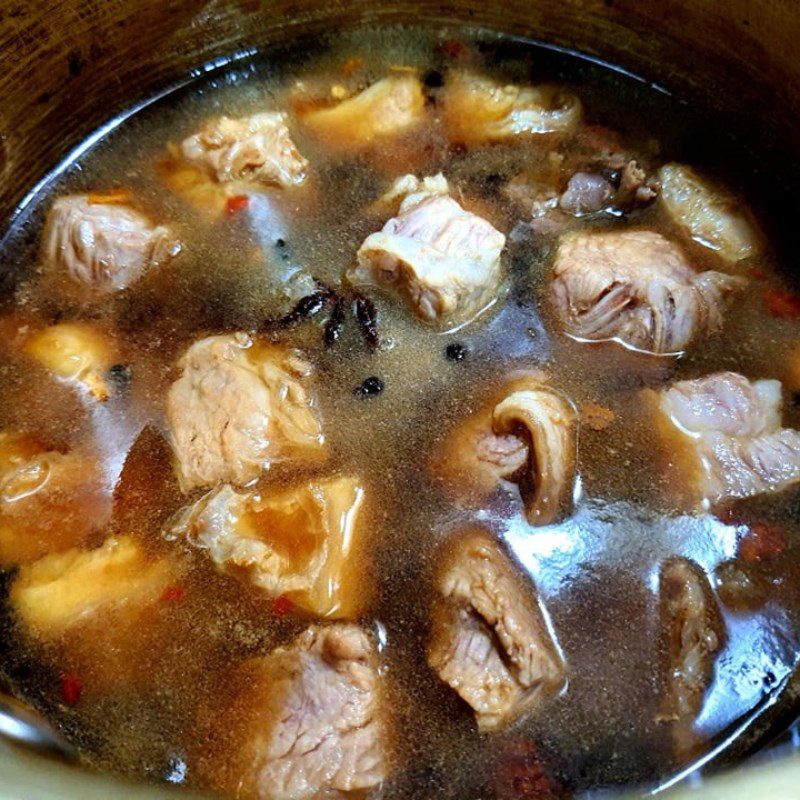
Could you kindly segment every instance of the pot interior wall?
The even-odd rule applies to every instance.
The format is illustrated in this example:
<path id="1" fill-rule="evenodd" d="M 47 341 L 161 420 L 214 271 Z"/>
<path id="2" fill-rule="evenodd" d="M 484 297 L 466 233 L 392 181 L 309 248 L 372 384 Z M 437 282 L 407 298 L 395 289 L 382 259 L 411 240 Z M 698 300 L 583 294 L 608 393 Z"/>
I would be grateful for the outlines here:
<path id="1" fill-rule="evenodd" d="M 53 4 L 11 0 L 0 19 L 0 98 L 0 218 L 5 220 L 31 187 L 92 131 L 126 109 L 172 83 L 185 79 L 192 69 L 235 52 L 283 40 L 296 35 L 367 22 L 414 22 L 428 25 L 459 21 L 527 36 L 596 54 L 707 105 L 718 106 L 757 148 L 772 147 L 793 153 L 800 138 L 800 60 L 795 57 L 794 44 L 800 37 L 800 18 L 792 0 L 591 0 L 512 0 L 491 4 L 461 0 L 387 3 L 373 0 L 337 0 L 329 4 L 302 0 L 177 0 L 167 3 L 144 0 L 56 0 Z"/>

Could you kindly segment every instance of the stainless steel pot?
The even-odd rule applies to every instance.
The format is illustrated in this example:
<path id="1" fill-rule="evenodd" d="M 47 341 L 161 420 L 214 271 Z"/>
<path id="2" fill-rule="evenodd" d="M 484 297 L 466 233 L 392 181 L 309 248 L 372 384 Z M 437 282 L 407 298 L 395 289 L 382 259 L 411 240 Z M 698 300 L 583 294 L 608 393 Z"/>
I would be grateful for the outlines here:
<path id="1" fill-rule="evenodd" d="M 304 34 L 367 23 L 395 23 L 410 20 L 417 24 L 459 22 L 537 39 L 590 53 L 652 80 L 690 101 L 715 109 L 754 148 L 772 150 L 774 162 L 783 164 L 783 180 L 800 176 L 800 61 L 795 50 L 800 39 L 800 11 L 796 0 L 509 0 L 495 4 L 467 0 L 396 2 L 373 0 L 332 0 L 326 4 L 307 0 L 169 0 L 51 0 L 1 0 L 0 17 L 0 231 L 39 182 L 79 144 L 110 121 L 168 87 L 190 79 L 194 71 L 238 53 Z M 17 748 L 0 737 L 0 800 L 24 798 L 152 798 L 172 795 L 166 788 L 136 787 Z M 789 754 L 769 764 L 677 793 L 700 798 L 800 798 L 800 757 Z M 763 739 L 765 729 L 787 724 L 800 682 L 795 679 L 779 708 L 768 711 L 738 745 L 740 753 Z"/>

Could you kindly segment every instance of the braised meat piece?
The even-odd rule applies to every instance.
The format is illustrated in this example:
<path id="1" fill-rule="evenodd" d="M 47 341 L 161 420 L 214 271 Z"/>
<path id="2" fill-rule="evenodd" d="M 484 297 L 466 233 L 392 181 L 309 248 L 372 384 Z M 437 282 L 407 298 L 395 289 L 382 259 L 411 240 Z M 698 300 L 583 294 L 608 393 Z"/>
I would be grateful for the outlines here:
<path id="1" fill-rule="evenodd" d="M 288 460 L 314 460 L 322 457 L 324 441 L 315 403 L 305 388 L 312 368 L 295 353 L 279 346 L 255 343 L 249 336 L 240 334 L 207 337 L 194 343 L 178 363 L 183 373 L 168 391 L 166 412 L 181 485 L 184 490 L 226 482 L 246 484 L 273 463 Z"/>
<path id="2" fill-rule="evenodd" d="M 577 431 L 577 414 L 572 404 L 536 374 L 512 380 L 481 409 L 472 414 L 452 431 L 433 456 L 431 470 L 436 477 L 443 480 L 449 490 L 468 497 L 473 494 L 477 503 L 485 503 L 486 496 L 506 481 L 518 484 L 529 523 L 539 525 L 548 524 L 558 519 L 571 505 L 574 478 Z"/>
<path id="3" fill-rule="evenodd" d="M 562 210 L 575 216 L 581 216 L 599 211 L 609 206 L 614 195 L 614 186 L 601 175 L 588 172 L 576 172 L 570 177 L 567 187 L 558 200 L 558 205 Z"/>
<path id="4" fill-rule="evenodd" d="M 247 180 L 287 187 L 301 183 L 305 179 L 308 162 L 298 151 L 291 137 L 286 124 L 286 115 L 281 112 L 261 112 L 248 117 L 233 119 L 224 116 L 206 123 L 199 132 L 185 139 L 181 146 L 181 155 L 187 163 L 200 167 L 220 183 Z"/>
<path id="5" fill-rule="evenodd" d="M 136 541 L 129 536 L 109 537 L 101 547 L 91 550 L 73 549 L 60 553 L 53 553 L 20 568 L 10 590 L 10 599 L 16 614 L 30 632 L 44 639 L 59 638 L 68 627 L 79 623 L 88 616 L 109 609 L 135 608 L 159 595 L 175 576 L 172 566 L 165 560 L 151 560 Z"/>
<path id="6" fill-rule="evenodd" d="M 107 333 L 86 323 L 76 322 L 62 322 L 31 333 L 25 340 L 24 352 L 57 378 L 81 388 L 95 401 L 106 401 L 111 394 L 112 386 L 109 370 L 119 358 L 118 345 Z"/>
<path id="7" fill-rule="evenodd" d="M 540 705 L 546 697 L 560 691 L 567 680 L 565 663 L 547 623 L 534 586 L 519 577 L 510 559 L 486 531 L 476 528 L 460 535 L 446 554 L 436 580 L 436 595 L 428 653 L 428 663 L 474 710 L 478 727 L 485 731 L 500 728 L 521 714 Z"/>
<path id="8" fill-rule="evenodd" d="M 563 237 L 556 254 L 551 294 L 553 305 L 567 333 L 577 338 L 597 341 L 614 340 L 628 347 L 659 354 L 676 353 L 684 350 L 695 341 L 721 327 L 727 298 L 744 283 L 742 279 L 711 271 L 699 273 L 694 270 L 678 247 L 657 233 L 645 229 L 604 232 L 581 232 Z"/>
<path id="9" fill-rule="evenodd" d="M 395 184 L 391 198 L 405 193 L 397 215 L 386 223 L 382 230 L 367 237 L 358 252 L 358 265 L 347 273 L 348 280 L 355 285 L 374 285 L 391 286 L 401 295 L 424 321 L 434 323 L 468 319 L 484 308 L 492 298 L 500 279 L 500 256 L 506 238 L 486 220 L 462 208 L 449 194 L 447 183 L 441 175 L 419 181 L 410 175 Z"/>
<path id="10" fill-rule="evenodd" d="M 282 597 L 303 610 L 324 617 L 353 617 L 369 595 L 363 580 L 364 566 L 363 540 L 366 528 L 360 516 L 365 492 L 356 479 L 342 477 L 328 480 L 315 480 L 281 492 L 239 494 L 227 485 L 206 495 L 185 511 L 173 530 L 205 550 L 220 570 L 240 577 L 275 598 Z"/>
<path id="11" fill-rule="evenodd" d="M 709 185 L 691 167 L 672 163 L 663 166 L 659 172 L 661 187 L 661 201 L 669 216 L 698 243 L 715 251 L 726 261 L 732 264 L 756 254 L 760 248 L 757 234 L 740 209 L 740 204 L 731 196 Z"/>
<path id="12" fill-rule="evenodd" d="M 64 274 L 83 287 L 102 292 L 117 291 L 130 285 L 148 269 L 167 262 L 180 251 L 181 246 L 167 226 L 153 224 L 147 217 L 124 202 L 109 201 L 99 196 L 81 194 L 62 197 L 55 201 L 50 211 L 44 235 L 44 255 L 47 266 L 52 271 Z"/>
<path id="13" fill-rule="evenodd" d="M 327 627 L 311 627 L 289 645 L 244 663 L 233 677 L 236 698 L 215 723 L 215 736 L 224 741 L 202 760 L 199 769 L 214 787 L 227 793 L 267 800 L 303 800 L 307 798 L 338 797 L 339 793 L 364 792 L 379 786 L 389 773 L 388 724 L 374 643 L 363 630 L 353 625 L 338 624 Z"/>
<path id="14" fill-rule="evenodd" d="M 750 381 L 738 373 L 722 372 L 696 379 L 678 382 L 658 393 L 655 399 L 660 429 L 673 458 L 679 457 L 685 466 L 696 494 L 709 503 L 727 498 L 738 498 L 779 491 L 800 481 L 800 431 L 781 427 L 781 383 L 775 380 Z"/>
<path id="15" fill-rule="evenodd" d="M 684 558 L 675 558 L 668 561 L 662 569 L 660 579 L 661 615 L 666 654 L 665 671 L 665 691 L 660 719 L 673 725 L 676 747 L 682 754 L 691 747 L 693 722 L 701 709 L 705 693 L 713 679 L 715 655 L 723 645 L 725 633 L 722 619 L 707 578 L 694 563 Z"/>
<path id="16" fill-rule="evenodd" d="M 467 144 L 504 141 L 523 135 L 561 134 L 574 132 L 582 117 L 582 105 L 577 97 L 554 86 L 524 86 L 500 83 L 488 77 L 462 71 L 452 73 L 448 76 L 443 95 L 443 118 L 451 141 Z"/>
<path id="17" fill-rule="evenodd" d="M 374 145 L 407 132 L 421 121 L 425 112 L 425 98 L 419 78 L 412 72 L 403 71 L 388 76 L 374 83 L 356 95 L 344 99 L 332 106 L 308 110 L 298 114 L 304 125 L 333 148 L 343 150 L 360 149 Z"/>
<path id="18" fill-rule="evenodd" d="M 108 519 L 110 504 L 102 489 L 102 479 L 90 455 L 75 451 L 64 453 L 48 449 L 34 438 L 23 434 L 0 431 L 0 567 L 28 562 L 50 553 L 55 553 L 83 543 Z"/>

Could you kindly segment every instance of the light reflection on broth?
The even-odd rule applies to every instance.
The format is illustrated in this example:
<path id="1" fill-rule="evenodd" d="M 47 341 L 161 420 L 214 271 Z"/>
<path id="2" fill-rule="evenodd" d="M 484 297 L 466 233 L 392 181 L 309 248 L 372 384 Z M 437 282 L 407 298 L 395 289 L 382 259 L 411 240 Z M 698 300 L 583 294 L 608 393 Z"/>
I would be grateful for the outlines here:
<path id="1" fill-rule="evenodd" d="M 267 55 L 212 74 L 140 111 L 82 155 L 42 192 L 6 240 L 2 263 L 20 276 L 0 323 L 0 429 L 27 432 L 51 450 L 91 454 L 102 474 L 103 499 L 91 498 L 95 521 L 79 544 L 96 548 L 109 534 L 132 537 L 152 558 L 175 559 L 178 577 L 132 617 L 123 603 L 84 617 L 45 643 L 27 636 L 6 603 L 0 667 L 20 693 L 60 725 L 94 767 L 197 786 L 218 733 L 214 723 L 237 699 L 229 676 L 241 663 L 293 641 L 315 619 L 215 568 L 202 550 L 164 533 L 202 492 L 180 493 L 163 405 L 182 353 L 202 336 L 262 329 L 320 286 L 337 288 L 363 241 L 390 217 L 374 205 L 397 176 L 445 174 L 462 207 L 487 219 L 507 237 L 497 303 L 474 319 L 434 329 L 419 322 L 403 300 L 384 290 L 363 289 L 377 303 L 381 347 L 371 354 L 350 309 L 354 296 L 343 289 L 341 339 L 326 347 L 323 333 L 332 304 L 310 319 L 264 333 L 302 352 L 314 367 L 313 385 L 328 452 L 325 465 L 276 463 L 247 487 L 264 496 L 318 476 L 358 476 L 370 508 L 364 574 L 370 602 L 358 621 L 379 637 L 394 730 L 387 798 L 509 798 L 508 774 L 542 768 L 554 787 L 548 796 L 664 779 L 680 768 L 668 725 L 658 721 L 664 690 L 664 653 L 658 598 L 660 566 L 675 555 L 690 559 L 710 579 L 727 631 L 693 728 L 695 758 L 771 695 L 791 673 L 800 644 L 800 599 L 794 555 L 798 509 L 795 489 L 724 504 L 712 514 L 700 511 L 686 477 L 670 465 L 669 445 L 659 445 L 641 390 L 725 370 L 784 381 L 783 426 L 800 425 L 800 411 L 786 400 L 799 388 L 787 359 L 796 344 L 796 324 L 765 308 L 764 288 L 784 284 L 770 248 L 732 267 L 687 236 L 656 201 L 623 213 L 559 217 L 557 230 L 536 229 L 531 214 L 502 189 L 525 169 L 553 170 L 562 177 L 591 166 L 612 138 L 654 174 L 664 162 L 690 160 L 704 121 L 666 96 L 600 66 L 532 45 L 450 32 L 433 35 L 410 29 L 348 34 Z M 568 666 L 568 689 L 498 733 L 478 734 L 469 708 L 428 668 L 425 652 L 434 573 L 442 542 L 477 522 L 504 543 L 536 585 Z M 577 341 L 566 335 L 547 296 L 551 265 L 561 232 L 646 227 L 678 242 L 694 268 L 748 275 L 749 289 L 736 296 L 721 332 L 695 342 L 680 358 L 633 352 L 613 343 Z M 503 381 L 524 370 L 541 373 L 581 411 L 574 513 L 538 529 L 526 524 L 516 483 L 475 502 L 458 500 L 431 471 L 431 455 L 460 421 L 479 410 Z M 152 220 L 167 221 L 184 247 L 177 257 L 149 270 L 123 292 L 85 299 L 61 276 L 38 270 L 40 227 L 53 198 L 70 192 L 127 189 Z M 195 176 L 175 171 L 176 146 L 210 117 L 247 115 L 266 108 L 287 110 L 293 140 L 310 165 L 306 182 L 291 190 L 253 185 L 197 193 Z M 467 67 L 513 82 L 555 82 L 581 97 L 585 118 L 576 134 L 451 145 L 439 106 L 450 73 Z M 367 149 L 333 146 L 300 122 L 303 114 L 336 96 L 374 83 L 398 65 L 413 67 L 426 80 L 425 122 Z M 122 344 L 107 401 L 99 402 L 22 354 L 21 332 L 79 319 Z M 743 561 L 740 542 L 758 524 L 780 532 L 784 550 Z M 733 144 L 714 163 L 695 163 L 737 193 L 741 177 Z M 292 532 L 288 513 L 282 521 L 280 550 L 317 545 Z M 64 676 L 80 681 L 80 697 L 64 698 Z M 373 376 L 383 383 L 374 396 L 354 392 Z M 2 577 L 6 591 L 16 578 L 11 570 Z"/>

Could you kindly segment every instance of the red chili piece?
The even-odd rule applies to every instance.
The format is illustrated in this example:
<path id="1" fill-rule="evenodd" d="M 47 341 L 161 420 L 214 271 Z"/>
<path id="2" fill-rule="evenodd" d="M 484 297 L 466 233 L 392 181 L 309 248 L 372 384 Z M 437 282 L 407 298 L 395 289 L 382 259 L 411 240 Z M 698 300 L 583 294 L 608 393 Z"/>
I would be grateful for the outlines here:
<path id="1" fill-rule="evenodd" d="M 457 59 L 461 57 L 465 54 L 466 48 L 462 42 L 454 40 L 447 40 L 440 44 L 439 49 L 448 57 L 452 59 Z"/>
<path id="2" fill-rule="evenodd" d="M 230 217 L 248 208 L 249 204 L 249 197 L 246 195 L 237 195 L 229 198 L 226 203 L 226 213 L 228 217 Z"/>
<path id="3" fill-rule="evenodd" d="M 786 542 L 782 532 L 778 527 L 762 523 L 751 524 L 749 531 L 739 540 L 738 553 L 741 558 L 748 562 L 756 562 L 782 554 L 786 548 Z"/>
<path id="4" fill-rule="evenodd" d="M 294 607 L 293 601 L 287 595 L 281 595 L 276 598 L 273 604 L 273 613 L 277 616 L 285 616 L 293 611 Z"/>
<path id="5" fill-rule="evenodd" d="M 748 272 L 751 276 L 760 280 L 767 280 L 769 276 L 768 277 L 767 273 L 760 269 L 755 267 L 748 268 Z"/>
<path id="6" fill-rule="evenodd" d="M 69 673 L 63 673 L 60 678 L 60 687 L 62 699 L 65 704 L 71 707 L 76 706 L 81 697 L 83 689 L 83 684 L 77 677 Z"/>
<path id="7" fill-rule="evenodd" d="M 167 602 L 176 602 L 182 600 L 186 593 L 184 587 L 177 585 L 173 585 L 165 588 L 161 595 L 160 600 Z"/>
<path id="8" fill-rule="evenodd" d="M 764 294 L 765 302 L 768 310 L 773 317 L 791 320 L 796 320 L 800 319 L 800 296 L 789 291 L 775 288 L 766 288 Z"/>
<path id="9" fill-rule="evenodd" d="M 539 757 L 536 746 L 532 742 L 525 740 L 515 740 L 502 749 L 502 755 L 495 767 L 490 788 L 491 796 L 496 800 L 556 800 L 563 794 L 558 784 L 551 779 L 545 766 Z"/>

